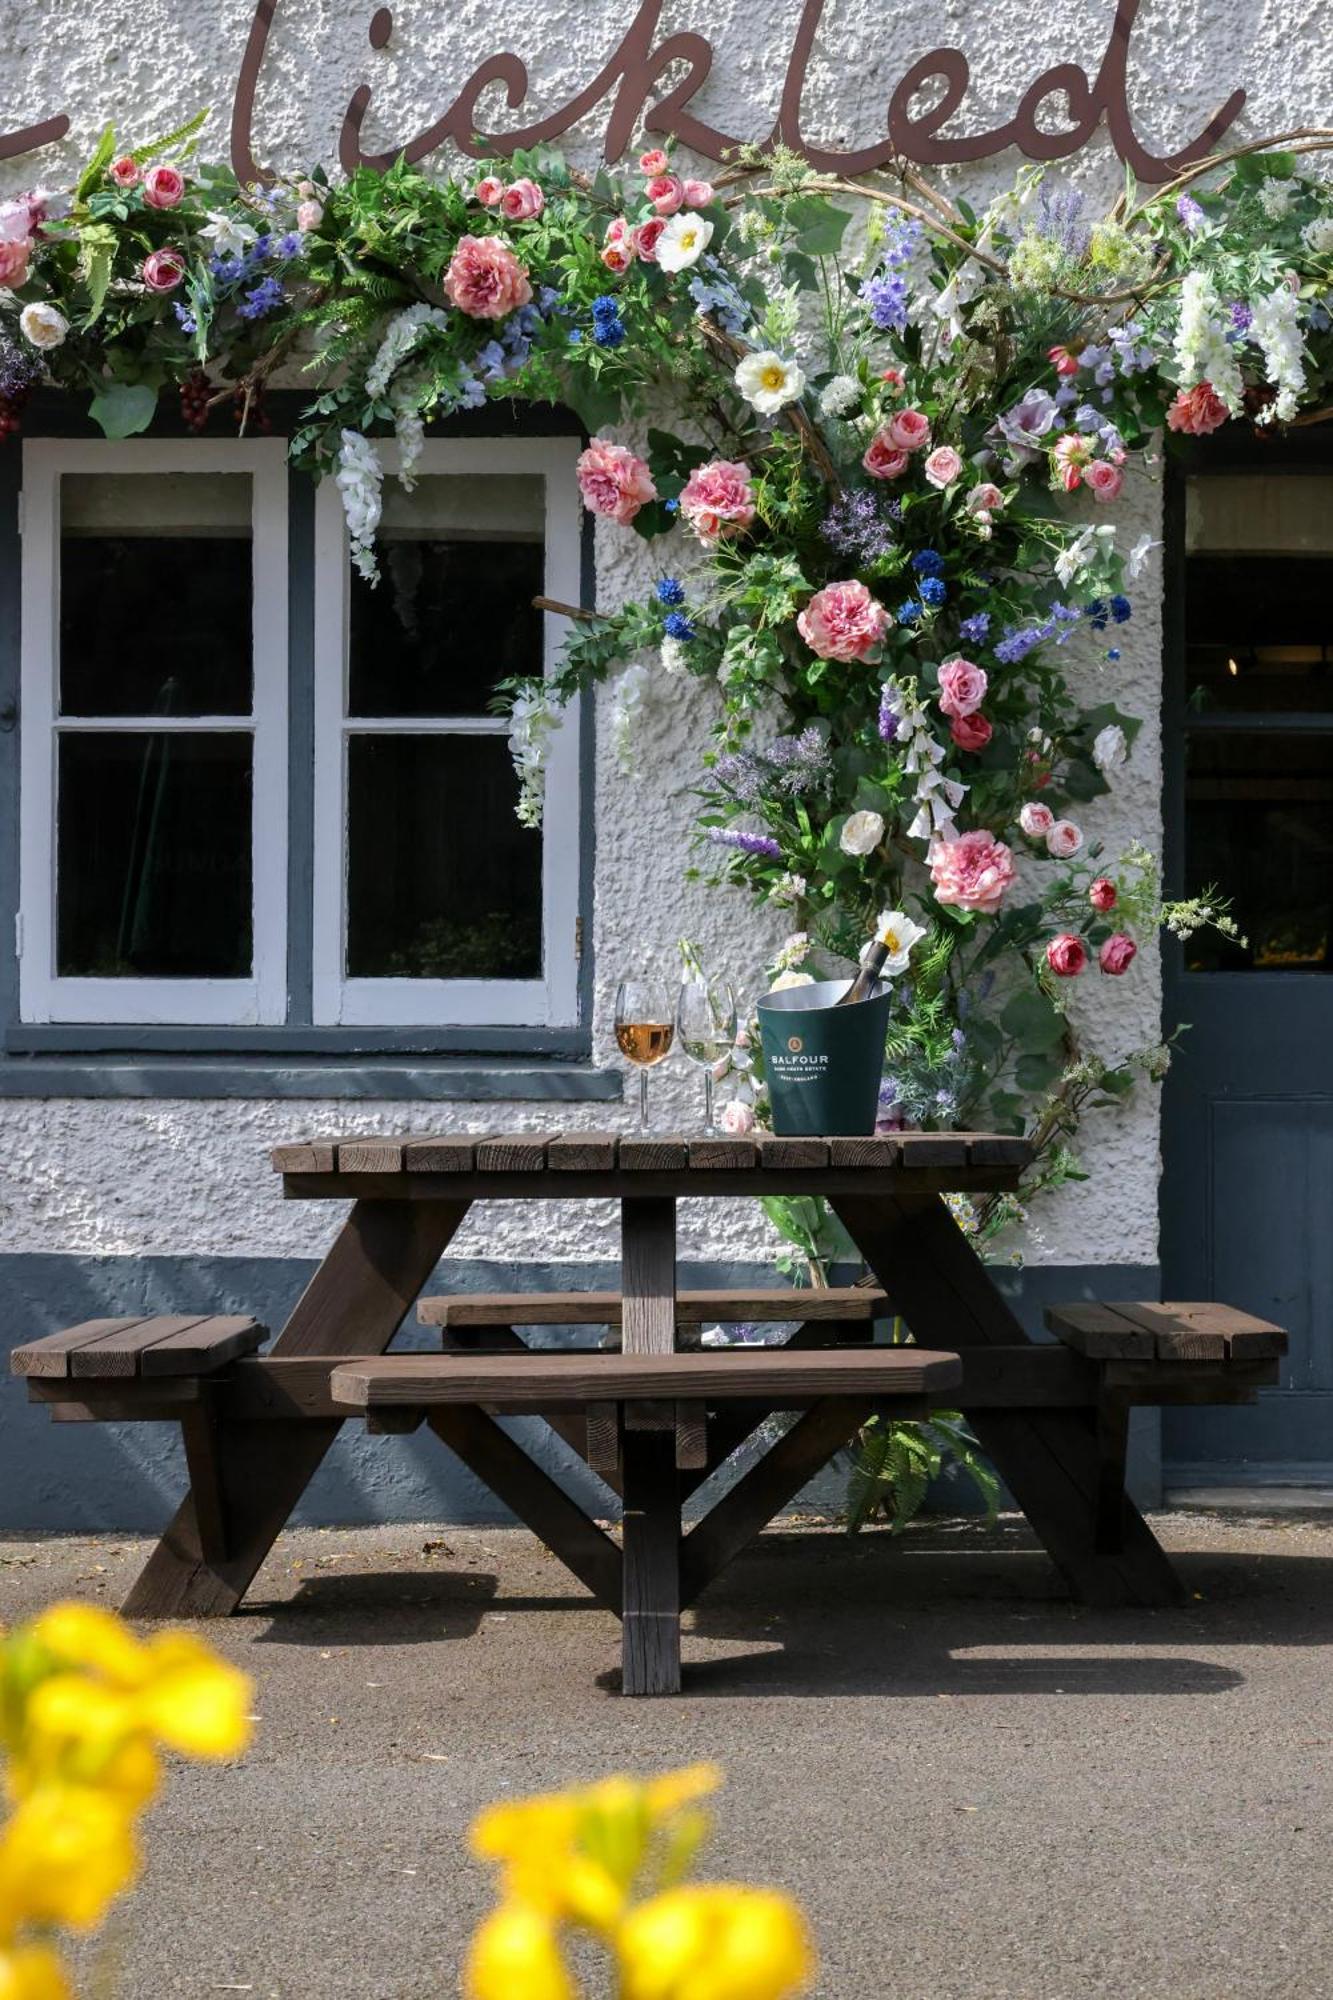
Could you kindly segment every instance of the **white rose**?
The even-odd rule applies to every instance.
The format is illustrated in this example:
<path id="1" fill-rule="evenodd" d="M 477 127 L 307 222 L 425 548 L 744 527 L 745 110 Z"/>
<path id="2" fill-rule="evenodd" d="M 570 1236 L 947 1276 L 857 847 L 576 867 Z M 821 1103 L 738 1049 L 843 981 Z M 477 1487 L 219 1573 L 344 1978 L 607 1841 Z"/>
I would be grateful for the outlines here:
<path id="1" fill-rule="evenodd" d="M 839 845 L 843 853 L 850 856 L 863 857 L 871 853 L 884 837 L 885 825 L 882 815 L 872 810 L 861 810 L 850 815 L 843 827 L 839 837 Z"/>
<path id="2" fill-rule="evenodd" d="M 723 1106 L 718 1116 L 718 1127 L 729 1136 L 747 1136 L 755 1130 L 756 1120 L 753 1108 L 741 1100 L 733 1099 Z"/>
<path id="3" fill-rule="evenodd" d="M 19 324 L 22 333 L 32 346 L 43 351 L 51 350 L 62 344 L 68 332 L 68 321 L 53 305 L 35 302 L 26 305 L 20 315 Z"/>
<path id="4" fill-rule="evenodd" d="M 883 976 L 896 977 L 907 971 L 911 952 L 916 943 L 927 934 L 926 927 L 918 924 L 901 911 L 889 910 L 881 913 L 876 924 L 873 942 L 885 945 L 888 953 L 882 968 Z M 868 944 L 863 951 L 862 958 L 868 955 L 873 945 Z"/>
<path id="5" fill-rule="evenodd" d="M 1128 754 L 1128 743 L 1123 729 L 1118 724 L 1109 724 L 1099 731 L 1094 741 L 1092 749 L 1093 760 L 1099 770 L 1105 775 L 1125 764 Z"/>
<path id="6" fill-rule="evenodd" d="M 1068 820 L 1056 820 L 1044 837 L 1047 850 L 1054 858 L 1070 858 L 1080 851 L 1084 842 L 1083 833 L 1076 824 Z"/>
<path id="7" fill-rule="evenodd" d="M 1055 823 L 1054 816 L 1049 807 L 1039 803 L 1030 801 L 1022 807 L 1019 817 L 1020 826 L 1023 833 L 1033 838 L 1042 838 L 1051 830 Z"/>
<path id="8" fill-rule="evenodd" d="M 656 244 L 655 259 L 657 266 L 668 273 L 677 273 L 695 265 L 712 239 L 714 225 L 695 211 L 682 210 L 670 217 Z"/>
<path id="9" fill-rule="evenodd" d="M 772 415 L 800 397 L 805 387 L 805 376 L 798 364 L 783 357 L 774 350 L 760 350 L 746 355 L 735 371 L 735 383 L 742 396 L 759 414 Z M 658 245 L 658 262 L 661 262 L 662 237 Z"/>
<path id="10" fill-rule="evenodd" d="M 811 974 L 799 971 L 786 971 L 774 980 L 771 991 L 778 992 L 815 983 Z"/>

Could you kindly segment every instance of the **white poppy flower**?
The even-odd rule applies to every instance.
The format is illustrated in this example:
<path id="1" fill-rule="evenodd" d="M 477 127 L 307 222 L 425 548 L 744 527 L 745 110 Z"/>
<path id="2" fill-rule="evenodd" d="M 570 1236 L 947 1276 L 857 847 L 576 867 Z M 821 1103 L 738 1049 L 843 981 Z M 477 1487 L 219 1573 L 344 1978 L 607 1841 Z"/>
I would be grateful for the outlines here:
<path id="1" fill-rule="evenodd" d="M 774 981 L 771 991 L 776 992 L 814 984 L 812 974 L 794 970 L 781 973 Z"/>
<path id="2" fill-rule="evenodd" d="M 19 319 L 20 330 L 27 341 L 38 350 L 48 351 L 62 344 L 68 332 L 68 322 L 63 314 L 51 304 L 33 301 L 24 307 Z"/>
<path id="3" fill-rule="evenodd" d="M 681 210 L 670 217 L 656 244 L 655 260 L 659 268 L 669 273 L 676 273 L 693 267 L 707 248 L 714 234 L 714 224 L 695 211 Z"/>
<path id="4" fill-rule="evenodd" d="M 804 373 L 797 363 L 786 359 L 772 349 L 747 354 L 735 371 L 736 386 L 747 402 L 760 414 L 772 415 L 800 397 L 805 387 Z M 658 261 L 661 262 L 661 240 L 659 240 Z"/>
<path id="5" fill-rule="evenodd" d="M 926 927 L 916 923 L 901 910 L 885 910 L 878 918 L 872 943 L 867 945 L 862 954 L 863 959 L 875 943 L 886 945 L 888 953 L 882 968 L 883 976 L 896 977 L 907 971 L 912 949 L 927 933 Z"/>
<path id="6" fill-rule="evenodd" d="M 863 857 L 871 853 L 884 837 L 885 823 L 882 815 L 871 810 L 861 810 L 850 815 L 842 828 L 839 838 L 839 845 L 843 853 L 855 857 Z"/>
<path id="7" fill-rule="evenodd" d="M 1124 764 L 1128 755 L 1128 743 L 1123 729 L 1118 724 L 1107 724 L 1095 737 L 1092 749 L 1093 761 L 1104 776 Z"/>

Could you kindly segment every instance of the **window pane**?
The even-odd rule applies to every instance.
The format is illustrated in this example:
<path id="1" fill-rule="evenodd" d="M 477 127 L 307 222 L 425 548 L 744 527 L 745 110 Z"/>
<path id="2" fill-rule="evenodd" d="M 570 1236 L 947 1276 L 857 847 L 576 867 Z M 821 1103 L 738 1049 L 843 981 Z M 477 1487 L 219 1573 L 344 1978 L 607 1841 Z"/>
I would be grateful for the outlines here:
<path id="1" fill-rule="evenodd" d="M 242 733 L 133 732 L 62 733 L 59 742 L 57 833 L 57 968 L 61 976 L 246 978 L 252 972 L 251 768 L 252 738 Z"/>
<path id="2" fill-rule="evenodd" d="M 1237 712 L 1333 711 L 1333 605 L 1330 601 L 1333 562 L 1297 557 L 1195 556 L 1188 561 L 1186 604 L 1187 660 L 1186 700 L 1188 713 Z"/>
<path id="3" fill-rule="evenodd" d="M 542 671 L 542 617 L 531 602 L 544 588 L 544 481 L 533 476 L 422 477 L 409 495 L 393 482 L 386 483 L 384 513 L 379 539 L 381 580 L 374 588 L 354 573 L 351 581 L 349 711 L 352 716 L 472 716 L 486 714 L 496 683 L 514 674 Z"/>
<path id="4" fill-rule="evenodd" d="M 541 838 L 515 819 L 516 783 L 505 736 L 382 736 L 357 734 L 348 742 L 349 826 L 347 971 L 349 977 L 464 978 L 535 978 L 541 975 Z"/>
<path id="5" fill-rule="evenodd" d="M 1186 798 L 1186 895 L 1197 895 L 1215 884 L 1232 900 L 1233 915 L 1249 943 L 1242 949 L 1203 931 L 1185 947 L 1190 970 L 1327 971 L 1330 967 L 1329 934 L 1333 911 L 1333 734 L 1197 730 L 1188 740 Z"/>
<path id="6" fill-rule="evenodd" d="M 251 479 L 247 474 L 66 475 L 61 482 L 60 708 L 66 716 L 248 714 L 252 705 L 252 620 Z"/>

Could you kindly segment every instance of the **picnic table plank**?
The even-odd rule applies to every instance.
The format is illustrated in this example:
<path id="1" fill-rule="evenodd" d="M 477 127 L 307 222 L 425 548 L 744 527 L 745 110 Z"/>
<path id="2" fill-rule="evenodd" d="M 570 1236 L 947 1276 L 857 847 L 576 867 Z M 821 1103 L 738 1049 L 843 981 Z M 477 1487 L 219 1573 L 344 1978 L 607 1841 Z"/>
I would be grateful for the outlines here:
<path id="1" fill-rule="evenodd" d="M 337 1144 L 338 1171 L 344 1174 L 388 1174 L 400 1172 L 403 1162 L 403 1142 L 396 1139 L 365 1136 L 339 1140 Z"/>
<path id="2" fill-rule="evenodd" d="M 280 1173 L 323 1173 L 335 1171 L 337 1161 L 337 1142 L 333 1140 L 310 1140 L 282 1144 L 271 1149 L 270 1157 L 273 1168 Z"/>
<path id="3" fill-rule="evenodd" d="M 474 1171 L 476 1148 L 475 1140 L 469 1135 L 445 1135 L 437 1137 L 429 1136 L 405 1142 L 403 1149 L 403 1167 L 409 1173 L 465 1173 Z"/>
<path id="4" fill-rule="evenodd" d="M 797 1169 L 821 1169 L 829 1165 L 829 1140 L 822 1137 L 789 1137 L 765 1133 L 757 1136 L 756 1142 L 760 1165 L 766 1169 L 777 1171 Z"/>
<path id="5" fill-rule="evenodd" d="M 69 1377 L 71 1356 L 76 1350 L 111 1335 L 139 1326 L 146 1316 L 117 1316 L 91 1319 L 43 1337 L 39 1341 L 14 1349 L 10 1359 L 11 1372 L 28 1377 L 61 1379 Z"/>
<path id="6" fill-rule="evenodd" d="M 580 1132 L 564 1132 L 550 1139 L 547 1151 L 547 1167 L 554 1172 L 610 1172 L 616 1167 L 619 1135 L 612 1133 Z"/>
<path id="7" fill-rule="evenodd" d="M 876 1318 L 887 1311 L 887 1300 L 876 1286 L 774 1288 L 749 1291 L 725 1288 L 677 1292 L 675 1302 L 676 1325 L 763 1323 Z M 423 1324 L 449 1327 L 619 1324 L 622 1316 L 622 1291 L 591 1291 L 587 1292 L 498 1294 L 464 1293 L 423 1297 L 418 1303 L 418 1320 Z"/>
<path id="8" fill-rule="evenodd" d="M 629 1198 L 622 1203 L 622 1342 L 626 1354 L 670 1355 L 675 1347 L 676 1307 L 676 1208 L 673 1200 Z"/>
<path id="9" fill-rule="evenodd" d="M 70 1378 L 130 1378 L 139 1374 L 142 1354 L 157 1342 L 198 1327 L 206 1322 L 208 1315 L 151 1316 L 78 1347 L 70 1353 Z"/>
<path id="10" fill-rule="evenodd" d="M 897 1347 L 858 1346 L 850 1349 L 722 1348 L 696 1351 L 570 1352 L 554 1349 L 474 1355 L 464 1350 L 444 1354 L 401 1352 L 341 1361 L 329 1379 L 334 1400 L 358 1409 L 450 1402 L 502 1403 L 513 1408 L 637 1399 L 720 1400 L 736 1396 L 777 1401 L 777 1407 L 795 1407 L 797 1401 L 833 1395 L 894 1399 L 949 1391 L 963 1379 L 957 1355 L 905 1345 Z"/>
<path id="11" fill-rule="evenodd" d="M 629 1173 L 647 1173 L 661 1171 L 681 1171 L 689 1164 L 688 1143 L 684 1137 L 665 1135 L 636 1136 L 621 1138 L 617 1162 L 619 1168 Z"/>
<path id="12" fill-rule="evenodd" d="M 538 1172 L 546 1167 L 548 1141 L 547 1136 L 511 1133 L 495 1135 L 480 1142 L 477 1148 L 476 1161 L 477 1170 L 481 1172 Z"/>
<path id="13" fill-rule="evenodd" d="M 748 1137 L 734 1137 L 723 1134 L 707 1134 L 688 1140 L 688 1163 L 690 1167 L 736 1169 L 755 1166 L 758 1158 L 758 1150 L 753 1139 Z"/>

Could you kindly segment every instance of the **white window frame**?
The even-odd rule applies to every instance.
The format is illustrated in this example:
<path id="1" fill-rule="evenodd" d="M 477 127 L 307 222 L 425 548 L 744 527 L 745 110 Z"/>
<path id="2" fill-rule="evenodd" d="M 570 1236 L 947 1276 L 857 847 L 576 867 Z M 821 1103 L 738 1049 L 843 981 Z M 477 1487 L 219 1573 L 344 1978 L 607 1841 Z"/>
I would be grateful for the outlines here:
<path id="1" fill-rule="evenodd" d="M 282 1024 L 287 1014 L 288 692 L 287 452 L 283 440 L 34 440 L 23 445 L 21 621 L 20 896 L 20 1018 L 31 1023 L 238 1025 Z M 253 740 L 252 790 L 253 972 L 245 979 L 72 977 L 57 974 L 57 766 L 60 734 L 144 730 L 144 717 L 62 717 L 59 712 L 61 478 L 68 474 L 172 474 L 246 473 L 252 480 L 253 704 L 251 716 L 153 717 L 152 731 L 251 733 Z M 169 646 L 170 576 L 162 578 L 167 635 L 144 643 Z"/>
<path id="2" fill-rule="evenodd" d="M 543 840 L 543 975 L 536 979 L 353 978 L 344 973 L 347 920 L 347 740 L 352 732 L 506 736 L 506 721 L 495 716 L 347 718 L 350 581 L 348 543 L 341 501 L 333 480 L 325 479 L 317 494 L 315 568 L 315 705 L 313 1019 L 320 1026 L 566 1026 L 578 1019 L 579 755 L 578 702 L 571 702 L 551 739 L 547 776 Z M 427 440 L 416 469 L 419 475 L 538 475 L 545 483 L 545 595 L 569 603 L 579 602 L 581 517 L 575 466 L 580 444 L 572 438 Z M 544 617 L 543 661 L 548 676 L 555 670 L 564 624 L 549 614 Z M 386 475 L 396 474 L 400 458 L 395 446 L 379 446 Z"/>

